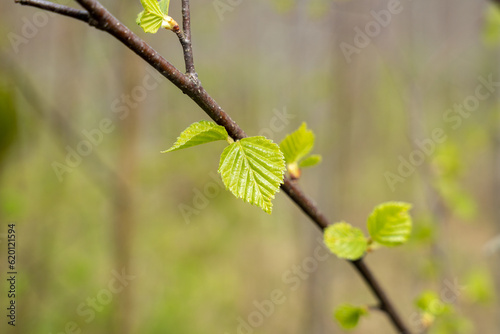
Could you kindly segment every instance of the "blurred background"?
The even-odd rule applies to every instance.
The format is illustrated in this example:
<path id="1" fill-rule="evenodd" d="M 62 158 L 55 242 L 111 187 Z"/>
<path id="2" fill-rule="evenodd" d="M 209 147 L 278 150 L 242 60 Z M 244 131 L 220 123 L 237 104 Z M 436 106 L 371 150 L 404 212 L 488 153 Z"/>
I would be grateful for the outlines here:
<path id="1" fill-rule="evenodd" d="M 0 4 L 1 19 L 0 104 L 0 270 L 6 274 L 7 224 L 17 224 L 17 333 L 221 333 L 344 333 L 333 318 L 333 309 L 341 304 L 373 305 L 376 301 L 348 262 L 318 255 L 322 235 L 283 193 L 277 195 L 272 216 L 237 199 L 222 188 L 217 172 L 219 156 L 225 145 L 221 142 L 161 155 L 190 123 L 209 119 L 193 102 L 112 37 L 75 20 L 5 1 Z M 344 220 L 366 231 L 366 219 L 375 205 L 392 199 L 413 203 L 414 230 L 410 244 L 393 249 L 382 249 L 368 256 L 367 263 L 395 303 L 403 319 L 415 333 L 424 333 L 414 301 L 423 291 L 433 291 L 453 312 L 435 322 L 432 333 L 497 333 L 499 328 L 500 250 L 500 13 L 489 2 L 457 0 L 383 1 L 280 0 L 266 1 L 191 1 L 195 67 L 205 88 L 249 135 L 263 134 L 278 142 L 304 122 L 317 134 L 314 152 L 323 156 L 322 165 L 303 172 L 300 184 L 332 221 Z M 102 2 L 108 9 L 179 69 L 184 70 L 181 48 L 174 33 L 145 34 L 134 20 L 142 8 L 138 1 Z M 351 333 L 396 333 L 383 314 L 374 312 Z M 0 299 L 4 311 L 7 304 L 7 282 L 2 275 Z M 170 15 L 180 22 L 180 0 L 171 2 Z M 0 332 L 11 332 L 3 311 Z M 281 303 L 263 307 L 278 292 Z"/>

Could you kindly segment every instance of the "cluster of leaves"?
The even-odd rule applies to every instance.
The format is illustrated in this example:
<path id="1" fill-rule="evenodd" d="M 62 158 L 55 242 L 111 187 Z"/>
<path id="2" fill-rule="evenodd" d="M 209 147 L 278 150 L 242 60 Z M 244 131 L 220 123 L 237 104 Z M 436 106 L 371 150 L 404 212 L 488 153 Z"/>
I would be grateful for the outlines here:
<path id="1" fill-rule="evenodd" d="M 285 148 L 282 153 L 279 146 L 263 136 L 249 137 L 234 141 L 229 136 L 225 128 L 212 122 L 202 121 L 192 124 L 185 130 L 181 134 L 174 145 L 163 153 L 170 152 L 214 141 L 225 140 L 230 145 L 222 152 L 218 170 L 227 189 L 231 191 L 235 196 L 247 202 L 260 207 L 267 213 L 272 213 L 272 202 L 282 183 L 287 164 L 297 164 L 312 148 L 314 144 L 314 136 L 311 131 L 307 130 L 305 123 L 295 132 L 287 136 L 280 145 Z M 321 161 L 317 156 L 316 164 Z M 312 166 L 314 163 L 308 163 L 307 166 Z"/>
<path id="2" fill-rule="evenodd" d="M 369 216 L 367 220 L 367 226 L 370 237 L 365 237 L 362 231 L 345 222 L 341 222 L 333 224 L 325 229 L 324 234 L 324 240 L 329 250 L 340 258 L 351 260 L 356 260 L 362 257 L 367 251 L 372 250 L 378 246 L 382 246 L 391 247 L 403 244 L 407 241 L 411 233 L 412 225 L 412 219 L 408 212 L 411 207 L 410 204 L 402 202 L 388 202 L 377 206 L 375 208 Z"/>
<path id="3" fill-rule="evenodd" d="M 345 222 L 341 222 L 333 224 L 325 229 L 324 234 L 324 242 L 331 252 L 341 258 L 353 261 L 361 258 L 365 253 L 374 249 L 380 246 L 392 247 L 404 244 L 410 237 L 412 226 L 412 219 L 408 212 L 411 208 L 410 204 L 402 202 L 389 202 L 377 205 L 367 219 L 367 226 L 370 237 L 366 238 L 361 230 Z M 348 304 L 344 304 L 337 307 L 333 314 L 335 318 L 344 329 L 351 329 L 356 327 L 361 317 L 369 314 L 369 308 L 365 306 L 356 306 Z"/>
<path id="4" fill-rule="evenodd" d="M 472 329 L 472 324 L 466 319 L 457 314 L 453 304 L 443 302 L 436 292 L 428 290 L 422 293 L 415 299 L 415 305 L 418 309 L 420 313 L 420 319 L 421 329 L 432 334 L 464 334 L 471 333 Z"/>
<path id="5" fill-rule="evenodd" d="M 461 155 L 463 153 L 459 145 L 449 141 L 443 144 L 437 149 L 432 161 L 437 173 L 437 177 L 434 183 L 436 189 L 450 210 L 459 218 L 469 221 L 475 217 L 477 213 L 477 204 L 471 196 L 462 185 L 463 164 L 460 162 L 465 161 Z"/>
<path id="6" fill-rule="evenodd" d="M 302 123 L 298 130 L 293 133 L 286 136 L 280 144 L 280 148 L 284 155 L 287 166 L 287 170 L 293 180 L 300 178 L 301 172 L 301 168 L 311 167 L 316 165 L 321 162 L 322 159 L 320 155 L 308 155 L 314 146 L 315 138 L 314 133 L 310 130 L 307 129 L 306 123 Z"/>
<path id="7" fill-rule="evenodd" d="M 263 136 L 250 137 L 235 141 L 229 136 L 225 128 L 212 122 L 200 121 L 191 125 L 183 131 L 173 146 L 164 152 L 169 152 L 214 141 L 225 140 L 230 144 L 222 152 L 218 170 L 227 189 L 231 191 L 236 197 L 261 208 L 268 213 L 272 213 L 272 200 L 283 182 L 285 171 L 294 180 L 300 179 L 302 168 L 314 166 L 321 162 L 321 155 L 310 155 L 315 141 L 314 133 L 304 123 L 294 132 L 286 136 L 279 146 Z M 332 225 L 325 229 L 324 238 L 327 247 L 340 258 L 354 261 L 361 258 L 367 253 L 381 246 L 392 247 L 404 244 L 408 241 L 412 228 L 412 220 L 408 212 L 411 208 L 411 204 L 400 202 L 389 202 L 377 206 L 368 217 L 367 226 L 369 237 L 365 237 L 362 231 L 343 221 Z M 427 330 L 433 325 L 432 333 L 468 333 L 472 330 L 470 323 L 456 314 L 453 305 L 443 303 L 435 292 L 426 291 L 417 298 L 415 304 L 419 310 L 422 327 Z M 172 30 L 178 29 L 178 25 L 168 14 L 170 0 L 141 0 L 144 9 L 138 16 L 136 22 L 148 33 L 155 33 L 161 28 Z M 441 177 L 445 182 L 438 183 L 437 188 L 453 207 L 468 208 L 459 212 L 470 217 L 473 206 L 462 193 L 457 191 L 455 179 L 450 176 L 456 176 L 453 161 L 440 159 L 435 160 L 441 172 L 449 177 Z M 343 328 L 351 329 L 356 327 L 361 317 L 369 315 L 370 307 L 344 304 L 336 308 L 334 316 Z M 500 7 L 493 6 L 488 13 L 485 39 L 490 45 L 498 41 L 500 33 Z M 487 300 L 488 289 L 478 288 L 475 294 L 477 300 Z M 474 276 L 477 286 L 482 287 L 486 276 Z"/>
<path id="8" fill-rule="evenodd" d="M 160 28 L 164 28 L 168 30 L 172 30 L 178 25 L 175 20 L 168 16 L 169 6 L 170 0 L 160 0 L 159 2 L 156 0 L 141 0 L 141 3 L 144 9 L 141 13 L 139 13 L 137 18 L 136 23 L 141 26 L 146 33 L 156 33 Z"/>

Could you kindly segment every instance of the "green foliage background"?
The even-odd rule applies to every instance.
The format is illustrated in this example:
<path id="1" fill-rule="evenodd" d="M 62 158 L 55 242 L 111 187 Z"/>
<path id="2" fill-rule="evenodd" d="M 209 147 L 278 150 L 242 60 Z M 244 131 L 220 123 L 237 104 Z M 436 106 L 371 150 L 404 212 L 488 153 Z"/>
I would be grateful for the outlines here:
<path id="1" fill-rule="evenodd" d="M 40 11 L 3 1 L 1 5 L 0 120 L 0 254 L 6 254 L 6 224 L 16 222 L 18 242 L 18 333 L 60 333 L 73 320 L 84 333 L 237 333 L 238 317 L 246 318 L 256 310 L 254 302 L 269 299 L 272 290 L 281 289 L 287 298 L 253 333 L 344 333 L 333 320 L 332 310 L 340 304 L 367 305 L 374 299 L 347 263 L 331 256 L 292 285 L 290 269 L 309 263 L 321 241 L 319 232 L 282 193 L 277 195 L 271 216 L 235 198 L 214 181 L 220 153 L 227 143 L 216 143 L 171 154 L 159 154 L 190 124 L 206 117 L 198 107 L 164 79 L 126 114 L 112 111 L 123 94 L 130 94 L 148 74 L 147 66 L 110 37 L 71 19 L 53 16 L 15 53 L 8 38 L 10 32 L 21 36 L 24 23 Z M 404 10 L 347 64 L 339 46 L 343 42 L 352 44 L 356 26 L 363 28 L 372 19 L 369 11 L 387 9 L 386 1 L 244 1 L 220 19 L 211 1 L 192 1 L 193 42 L 197 71 L 206 89 L 250 135 L 264 134 L 277 142 L 305 121 L 317 136 L 314 152 L 324 156 L 321 165 L 303 171 L 300 183 L 334 222 L 344 220 L 366 232 L 366 218 L 376 204 L 393 200 L 413 203 L 414 231 L 409 245 L 370 253 L 368 262 L 411 328 L 416 328 L 414 300 L 424 290 L 434 290 L 439 296 L 450 281 L 465 287 L 451 303 L 478 333 L 493 333 L 498 327 L 500 187 L 500 136 L 499 91 L 495 92 L 454 129 L 442 119 L 445 112 L 475 92 L 479 76 L 500 79 L 499 49 L 487 27 L 487 3 L 461 0 L 401 2 Z M 134 21 L 141 8 L 140 1 L 103 2 L 115 15 L 179 68 L 184 68 L 181 49 L 174 33 L 145 34 Z M 67 144 L 74 149 L 83 138 L 82 131 L 96 129 L 105 117 L 116 127 L 60 183 L 50 164 L 64 161 Z M 442 128 L 448 138 L 392 192 L 383 173 L 397 173 L 400 157 L 407 158 L 436 128 Z M 136 278 L 89 322 L 75 312 L 80 304 L 107 288 L 113 272 L 125 265 Z M 374 312 L 351 333 L 389 333 L 392 329 L 383 315 Z M 180 22 L 180 1 L 171 1 L 169 15 Z M 186 220 L 179 208 L 196 205 L 198 211 Z M 6 303 L 6 281 L 0 284 L 0 308 Z M 204 201 L 196 194 L 207 192 L 214 195 Z M 1 273 L 6 272 L 6 260 L 0 260 Z M 1 333 L 11 330 L 2 319 Z M 284 109 L 292 118 L 282 117 Z"/>

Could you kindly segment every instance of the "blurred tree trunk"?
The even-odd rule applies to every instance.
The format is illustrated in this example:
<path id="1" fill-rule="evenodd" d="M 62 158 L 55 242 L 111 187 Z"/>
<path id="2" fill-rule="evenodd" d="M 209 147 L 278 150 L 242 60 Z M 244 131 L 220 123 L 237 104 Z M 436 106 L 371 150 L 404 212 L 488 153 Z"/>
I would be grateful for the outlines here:
<path id="1" fill-rule="evenodd" d="M 436 268 L 440 268 L 439 277 L 442 286 L 445 277 L 449 277 L 452 275 L 445 249 L 449 248 L 447 244 L 447 220 L 449 214 L 443 199 L 438 190 L 435 188 L 436 180 L 439 176 L 434 173 L 432 167 L 432 155 L 427 158 L 427 162 L 417 169 L 423 181 L 423 196 L 426 206 L 432 217 L 433 221 L 436 225 L 436 236 L 435 241 L 431 244 L 432 258 L 435 262 Z M 408 72 L 409 91 L 407 94 L 409 121 L 409 132 L 411 144 L 414 150 L 421 150 L 415 143 L 429 137 L 430 133 L 424 124 L 431 124 L 436 120 L 428 116 L 423 108 L 421 88 L 424 84 L 419 82 L 420 74 L 415 67 L 419 62 L 415 57 L 411 62 L 411 68 Z M 439 22 L 438 36 L 438 40 L 447 41 L 453 36 L 453 32 L 448 13 L 452 9 L 448 1 L 437 3 L 433 3 L 433 12 L 440 13 L 442 18 Z M 418 37 L 412 34 L 416 31 L 416 27 L 427 19 L 421 15 L 426 15 L 426 12 L 418 11 L 410 13 L 407 21 L 411 50 L 410 54 L 414 56 L 418 54 Z M 450 85 L 446 85 L 446 95 L 443 97 L 446 104 L 450 104 L 451 98 Z M 447 51 L 441 58 L 444 60 L 443 65 L 447 64 L 451 57 Z M 415 198 L 423 197 L 417 194 L 416 193 Z M 422 189 L 414 189 L 419 193 Z"/>
<path id="2" fill-rule="evenodd" d="M 121 120 L 117 119 L 117 125 L 119 145 L 117 163 L 117 177 L 113 185 L 113 225 L 115 269 L 119 271 L 123 269 L 128 273 L 133 273 L 131 266 L 131 258 L 132 238 L 135 222 L 135 205 L 134 194 L 137 154 L 137 142 L 139 127 L 139 104 L 138 108 L 129 108 L 129 113 Z M 114 333 L 127 334 L 132 332 L 133 306 L 132 295 L 133 283 L 116 295 L 116 307 L 113 322 Z M 142 81 L 138 71 L 136 55 L 117 49 L 116 58 L 120 65 L 119 76 L 118 80 L 122 83 L 120 90 L 123 94 L 128 94 Z M 116 11 L 119 17 L 126 17 L 132 15 L 127 6 L 117 5 Z"/>
<path id="3" fill-rule="evenodd" d="M 493 177 L 492 198 L 494 199 L 494 218 L 493 220 L 496 224 L 497 235 L 495 238 L 496 241 L 500 235 L 500 124 L 497 124 L 495 133 L 493 135 L 493 170 L 495 173 Z M 498 265 L 500 261 L 500 251 L 497 245 L 494 252 L 490 255 L 493 259 L 489 262 L 493 264 L 493 271 L 495 283 L 497 303 L 499 303 L 500 295 L 500 266 Z M 499 329 L 500 327 L 500 307 L 496 307 L 496 317 Z M 500 110 L 496 112 L 500 114 Z"/>
<path id="4" fill-rule="evenodd" d="M 493 116 L 496 121 L 492 131 L 493 151 L 493 169 L 494 173 L 493 177 L 492 192 L 493 206 L 494 210 L 493 215 L 493 222 L 496 223 L 496 229 L 497 233 L 495 239 L 496 241 L 500 236 L 500 105 L 500 100 L 497 95 L 493 102 L 496 106 L 496 114 Z M 496 292 L 496 301 L 497 305 L 496 310 L 496 316 L 497 328 L 500 328 L 500 308 L 498 305 L 500 302 L 500 250 L 497 244 L 495 250 L 491 255 L 492 259 L 489 261 L 492 263 Z M 494 55 L 494 59 L 499 59 L 500 53 L 499 51 L 493 53 Z M 500 65 L 497 70 L 497 79 L 500 75 Z"/>
<path id="5" fill-rule="evenodd" d="M 294 69 L 294 76 L 293 80 L 301 84 L 294 85 L 294 91 L 292 96 L 296 97 L 294 104 L 296 109 L 300 113 L 311 108 L 311 89 L 317 89 L 317 87 L 309 87 L 305 85 L 310 74 L 308 72 L 310 59 L 307 55 L 314 51 L 303 47 L 311 44 L 309 42 L 311 31 L 309 22 L 308 12 L 309 0 L 299 0 L 296 4 L 294 15 L 293 36 L 291 47 L 292 62 Z M 333 333 L 332 328 L 331 313 L 328 308 L 327 298 L 331 298 L 331 275 L 325 275 L 325 269 L 320 263 L 317 270 L 310 273 L 309 277 L 305 280 L 304 302 L 301 309 L 305 310 L 303 320 L 299 332 L 312 334 Z M 299 230 L 299 238 L 297 241 L 308 256 L 312 256 L 316 247 L 318 246 L 318 231 L 307 224 L 300 224 L 298 228 Z M 316 190 L 309 194 L 314 198 L 321 198 L 321 191 L 319 187 L 321 183 L 315 183 L 312 188 Z M 310 119 L 307 127 L 314 128 L 321 125 L 321 119 Z"/>

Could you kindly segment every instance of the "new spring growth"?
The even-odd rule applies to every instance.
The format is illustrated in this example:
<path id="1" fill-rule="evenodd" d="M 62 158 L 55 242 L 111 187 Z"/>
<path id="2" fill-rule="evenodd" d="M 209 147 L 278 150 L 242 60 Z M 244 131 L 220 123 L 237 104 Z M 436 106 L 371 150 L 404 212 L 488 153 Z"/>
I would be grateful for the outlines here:
<path id="1" fill-rule="evenodd" d="M 180 28 L 177 23 L 173 18 L 168 15 L 169 4 L 170 0 L 162 0 L 158 3 L 157 0 L 141 0 L 141 3 L 144 9 L 138 16 L 136 20 L 136 23 L 141 26 L 146 33 L 156 33 L 160 28 L 164 28 L 168 30 L 175 30 Z"/>

